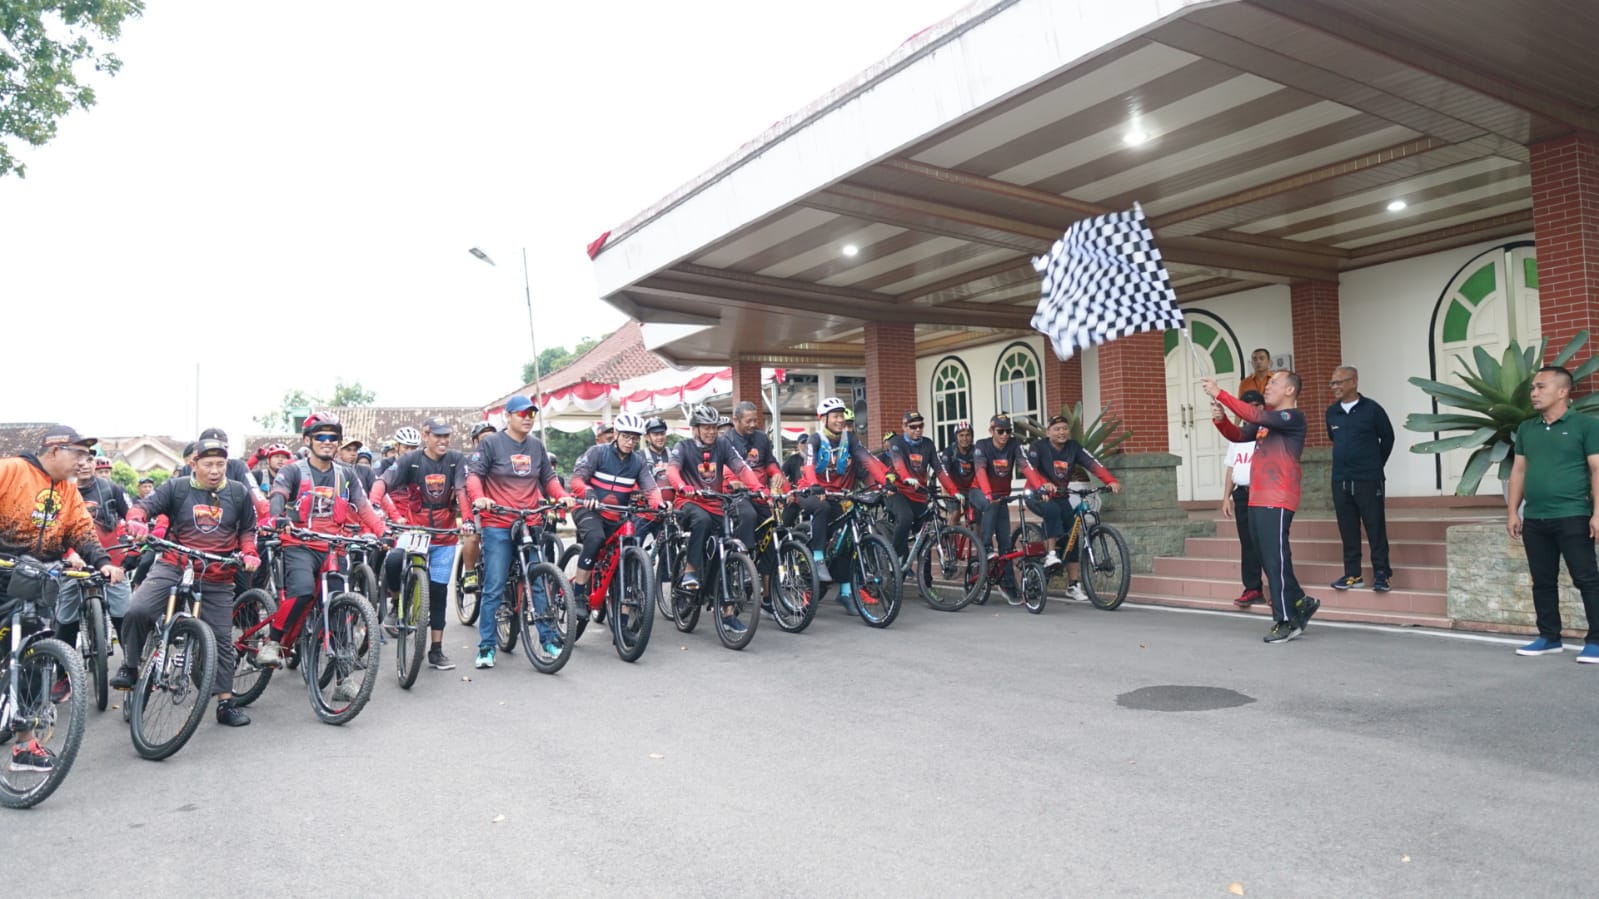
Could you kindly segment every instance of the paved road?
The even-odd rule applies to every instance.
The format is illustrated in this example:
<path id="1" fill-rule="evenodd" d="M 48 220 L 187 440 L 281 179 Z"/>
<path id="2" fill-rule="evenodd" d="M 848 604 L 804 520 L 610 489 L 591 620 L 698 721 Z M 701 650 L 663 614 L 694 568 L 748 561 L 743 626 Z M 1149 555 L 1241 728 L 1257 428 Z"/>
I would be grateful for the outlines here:
<path id="1" fill-rule="evenodd" d="M 593 634 L 560 676 L 537 675 L 518 654 L 490 672 L 470 670 L 469 632 L 452 622 L 447 645 L 464 668 L 426 673 L 408 695 L 386 677 L 363 716 L 342 729 L 316 723 L 296 679 L 283 677 L 252 710 L 256 724 L 235 732 L 207 722 L 185 751 L 164 764 L 137 759 L 118 713 L 96 714 L 72 778 L 38 810 L 0 814 L 0 857 L 65 860 L 45 895 L 147 895 L 157 890 L 265 896 L 402 891 L 407 895 L 963 895 L 1226 896 L 1236 882 L 1251 896 L 1559 896 L 1591 891 L 1596 872 L 1585 793 L 1593 784 L 1599 672 L 1565 658 L 1516 659 L 1507 646 L 1322 625 L 1288 646 L 1263 645 L 1261 620 L 1128 607 L 1115 613 L 1053 603 L 1042 617 L 1004 606 L 943 615 L 913 604 L 887 632 L 868 629 L 830 608 L 799 637 L 763 627 L 746 653 L 723 651 L 709 630 L 681 636 L 662 620 L 642 662 L 626 666 Z M 1254 701 L 1209 711 L 1147 711 L 1118 704 L 1118 695 L 1165 684 L 1223 688 Z"/>

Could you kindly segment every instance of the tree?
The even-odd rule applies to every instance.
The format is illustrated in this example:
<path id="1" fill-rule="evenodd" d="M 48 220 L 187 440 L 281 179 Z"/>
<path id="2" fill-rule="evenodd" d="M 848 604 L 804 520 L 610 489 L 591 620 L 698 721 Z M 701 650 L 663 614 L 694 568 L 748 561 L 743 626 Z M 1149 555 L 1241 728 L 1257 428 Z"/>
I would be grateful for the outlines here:
<path id="1" fill-rule="evenodd" d="M 141 475 L 124 460 L 119 460 L 113 463 L 110 479 L 132 495 L 137 496 L 137 485 Z M 157 468 L 150 471 L 144 476 L 152 479 L 158 488 L 171 474 L 165 470 Z"/>
<path id="2" fill-rule="evenodd" d="M 297 429 L 297 422 L 310 410 L 316 407 L 332 406 L 343 407 L 371 405 L 375 400 L 375 393 L 364 388 L 358 381 L 347 385 L 338 378 L 330 399 L 325 400 L 298 388 L 287 391 L 277 408 L 254 418 L 255 422 L 267 433 L 291 433 Z"/>
<path id="3" fill-rule="evenodd" d="M 586 337 L 572 348 L 550 347 L 541 351 L 538 356 L 539 374 L 544 377 L 564 367 L 596 346 L 603 338 Z M 525 364 L 522 370 L 523 384 L 532 384 L 535 380 L 535 373 L 532 361 Z"/>
<path id="4" fill-rule="evenodd" d="M 364 389 L 358 381 L 346 386 L 342 379 L 338 379 L 332 396 L 327 405 L 338 407 L 346 407 L 369 406 L 375 401 L 375 392 Z"/>
<path id="5" fill-rule="evenodd" d="M 78 80 L 78 63 L 89 63 L 95 71 L 112 77 L 121 69 L 122 61 L 104 47 L 119 38 L 124 21 L 143 15 L 144 0 L 0 0 L 0 97 L 0 177 L 12 173 L 25 178 L 25 167 L 14 155 L 19 142 L 38 148 L 56 135 L 58 120 L 74 108 L 88 109 L 96 102 L 94 88 Z"/>

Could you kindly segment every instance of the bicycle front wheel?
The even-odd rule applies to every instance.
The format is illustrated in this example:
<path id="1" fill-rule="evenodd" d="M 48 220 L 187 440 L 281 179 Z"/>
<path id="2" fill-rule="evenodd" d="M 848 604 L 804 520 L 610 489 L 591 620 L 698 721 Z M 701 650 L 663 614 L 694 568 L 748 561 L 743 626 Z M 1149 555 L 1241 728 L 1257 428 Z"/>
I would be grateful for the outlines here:
<path id="1" fill-rule="evenodd" d="M 397 600 L 395 645 L 396 649 L 396 675 L 401 688 L 409 690 L 415 682 L 421 668 L 428 635 L 427 621 L 428 595 L 429 588 L 425 569 L 419 565 L 408 564 L 402 578 L 402 586 Z"/>
<path id="2" fill-rule="evenodd" d="M 480 575 L 478 581 L 478 590 L 470 592 L 464 589 L 464 577 L 468 573 L 464 567 L 464 554 L 459 551 L 455 554 L 449 583 L 450 603 L 454 608 L 459 622 L 465 626 L 472 626 L 476 624 L 479 612 L 479 596 L 482 580 Z"/>
<path id="3" fill-rule="evenodd" d="M 864 622 L 873 627 L 881 628 L 889 626 L 898 615 L 901 602 L 901 583 L 898 566 L 892 549 L 886 540 L 875 534 L 864 534 L 857 549 L 855 563 L 855 593 L 856 605 Z"/>
<path id="4" fill-rule="evenodd" d="M 724 558 L 718 586 L 720 605 L 712 615 L 716 631 L 721 642 L 729 649 L 742 650 L 751 642 L 759 622 L 760 581 L 754 564 L 745 553 L 730 550 Z"/>
<path id="5" fill-rule="evenodd" d="M 795 633 L 803 631 L 814 619 L 822 591 L 811 551 L 807 546 L 793 539 L 782 541 L 777 553 L 777 569 L 773 579 L 771 606 L 775 622 L 784 632 Z"/>
<path id="6" fill-rule="evenodd" d="M 1037 562 L 1030 561 L 1022 563 L 1020 590 L 1022 602 L 1030 613 L 1037 614 L 1041 613 L 1047 601 L 1047 579 L 1043 566 Z"/>
<path id="7" fill-rule="evenodd" d="M 522 603 L 518 622 L 525 654 L 534 668 L 542 673 L 554 674 L 564 667 L 571 655 L 576 636 L 574 598 L 570 582 L 556 565 L 541 561 L 529 568 L 519 585 L 527 594 Z"/>
<path id="8" fill-rule="evenodd" d="M 326 724 L 343 725 L 358 715 L 370 698 L 378 673 L 381 646 L 375 638 L 378 624 L 375 611 L 361 594 L 341 591 L 332 597 L 325 612 L 325 625 L 319 620 L 315 629 L 301 639 L 306 653 L 302 662 L 313 711 Z"/>
<path id="9" fill-rule="evenodd" d="M 194 733 L 205 713 L 215 678 L 216 646 L 211 629 L 195 617 L 178 617 L 165 631 L 153 632 L 147 640 L 143 664 L 131 698 L 130 735 L 135 749 L 141 757 L 151 760 L 165 759 L 180 750 Z"/>
<path id="10" fill-rule="evenodd" d="M 680 584 L 685 567 L 686 553 L 677 552 L 673 554 L 666 593 L 671 597 L 671 616 L 679 632 L 688 633 L 693 631 L 698 623 L 700 611 L 699 589 L 686 589 Z"/>
<path id="11" fill-rule="evenodd" d="M 106 711 L 109 696 L 108 673 L 109 640 L 106 633 L 106 617 L 102 599 L 98 596 L 90 596 L 83 605 L 81 612 L 80 640 L 85 667 L 93 701 L 98 711 Z"/>
<path id="12" fill-rule="evenodd" d="M 1129 552 L 1124 538 L 1113 526 L 1098 524 L 1089 529 L 1080 549 L 1081 581 L 1092 604 L 1101 610 L 1113 610 L 1119 607 L 1127 596 L 1131 576 Z"/>
<path id="13" fill-rule="evenodd" d="M 378 617 L 382 617 L 385 598 L 380 580 L 376 575 L 372 567 L 363 561 L 353 562 L 349 574 L 349 582 L 350 590 L 357 593 L 365 598 Z"/>
<path id="14" fill-rule="evenodd" d="M 635 662 L 646 650 L 653 626 L 657 586 L 648 554 L 639 546 L 623 546 L 618 561 L 618 565 L 611 591 L 610 624 L 616 649 L 620 658 L 626 662 Z"/>
<path id="15" fill-rule="evenodd" d="M 64 781 L 76 758 L 86 724 L 88 700 L 86 678 L 81 659 L 73 648 L 56 639 L 44 639 L 31 644 L 22 652 L 17 667 L 10 672 L 17 677 L 17 705 L 9 722 L 13 731 L 31 730 L 35 741 L 53 759 L 49 771 L 18 770 L 10 763 L 0 764 L 0 805 L 12 808 L 29 808 L 42 802 Z M 0 695 L 0 715 L 4 715 L 8 696 Z M 62 694 L 62 681 L 66 683 L 65 694 L 58 703 L 54 698 Z"/>
<path id="16" fill-rule="evenodd" d="M 526 585 L 522 577 L 512 577 L 507 579 L 499 604 L 495 612 L 495 624 L 497 644 L 500 652 L 508 653 L 514 651 L 520 637 L 524 635 L 525 629 L 519 620 L 530 606 L 526 594 Z"/>
<path id="17" fill-rule="evenodd" d="M 963 527 L 946 525 L 939 528 L 937 538 L 924 542 L 916 559 L 912 561 L 914 575 L 920 595 L 929 606 L 937 610 L 952 612 L 961 610 L 976 599 L 982 588 L 984 561 L 976 534 Z"/>
<path id="18" fill-rule="evenodd" d="M 236 706 L 243 707 L 255 701 L 266 689 L 275 669 L 268 667 L 263 668 L 256 663 L 257 653 L 270 634 L 269 626 L 278 606 L 270 594 L 262 589 L 250 589 L 240 594 L 233 607 L 231 638 L 237 652 L 232 685 L 233 701 Z"/>

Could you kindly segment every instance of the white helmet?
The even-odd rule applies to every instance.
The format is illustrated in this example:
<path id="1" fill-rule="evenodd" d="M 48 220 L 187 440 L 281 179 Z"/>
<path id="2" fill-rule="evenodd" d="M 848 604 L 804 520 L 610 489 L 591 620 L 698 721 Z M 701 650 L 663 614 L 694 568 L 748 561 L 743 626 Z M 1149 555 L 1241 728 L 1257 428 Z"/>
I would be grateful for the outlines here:
<path id="1" fill-rule="evenodd" d="M 843 412 L 847 409 L 844 401 L 836 397 L 829 397 L 821 401 L 817 407 L 817 417 L 822 418 L 833 412 Z"/>
<path id="2" fill-rule="evenodd" d="M 612 424 L 614 430 L 620 433 L 629 433 L 642 436 L 646 429 L 646 422 L 641 416 L 631 413 L 624 412 L 616 416 Z"/>
<path id="3" fill-rule="evenodd" d="M 396 430 L 394 434 L 394 440 L 400 444 L 412 446 L 418 446 L 421 442 L 421 436 L 418 430 L 413 427 L 406 426 Z"/>

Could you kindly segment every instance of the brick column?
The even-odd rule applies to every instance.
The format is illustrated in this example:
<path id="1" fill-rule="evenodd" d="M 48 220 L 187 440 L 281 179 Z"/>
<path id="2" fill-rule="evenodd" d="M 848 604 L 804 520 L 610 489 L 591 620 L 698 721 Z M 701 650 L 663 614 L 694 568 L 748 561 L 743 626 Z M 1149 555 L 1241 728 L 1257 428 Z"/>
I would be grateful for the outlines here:
<path id="1" fill-rule="evenodd" d="M 1120 417 L 1125 428 L 1132 430 L 1132 436 L 1120 446 L 1123 453 L 1169 453 L 1169 435 L 1166 391 L 1164 335 L 1160 330 L 1117 339 L 1097 348 L 1101 406 L 1109 408 L 1110 414 Z"/>
<path id="2" fill-rule="evenodd" d="M 1318 426 L 1322 421 L 1321 413 L 1332 399 L 1327 385 L 1335 368 L 1342 364 L 1339 286 L 1335 282 L 1305 281 L 1291 284 L 1294 367 L 1302 382 L 1299 405 L 1311 422 L 1306 438 L 1306 447 L 1327 447 L 1331 445 L 1323 427 Z"/>
<path id="3" fill-rule="evenodd" d="M 1587 329 L 1591 340 L 1577 355 L 1578 362 L 1593 355 L 1599 335 L 1599 137 L 1572 135 L 1529 146 L 1541 327 L 1552 357 L 1579 331 Z"/>
<path id="4" fill-rule="evenodd" d="M 1044 364 L 1044 379 L 1045 397 L 1044 420 L 1061 413 L 1063 407 L 1077 403 L 1083 399 L 1081 355 L 1075 355 L 1069 360 L 1063 362 L 1053 355 L 1053 349 L 1046 349 L 1046 360 Z"/>
<path id="5" fill-rule="evenodd" d="M 857 433 L 868 447 L 875 451 L 886 431 L 900 431 L 903 425 L 903 413 L 917 408 L 916 353 L 913 324 L 868 322 L 865 327 L 865 370 L 867 399 L 868 425 L 864 432 L 857 421 Z"/>
<path id="6" fill-rule="evenodd" d="M 761 395 L 762 365 L 757 361 L 734 361 L 731 366 L 732 380 L 732 404 L 736 405 L 741 402 L 748 401 L 755 403 L 762 412 L 762 421 L 766 420 L 765 409 Z"/>

